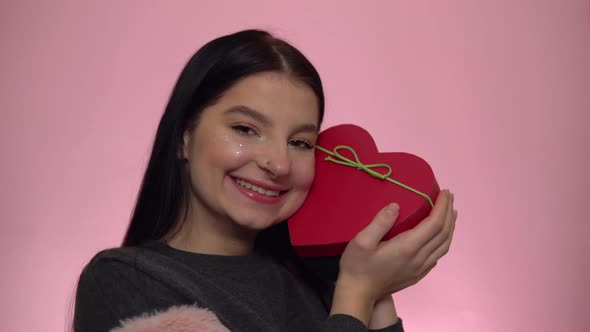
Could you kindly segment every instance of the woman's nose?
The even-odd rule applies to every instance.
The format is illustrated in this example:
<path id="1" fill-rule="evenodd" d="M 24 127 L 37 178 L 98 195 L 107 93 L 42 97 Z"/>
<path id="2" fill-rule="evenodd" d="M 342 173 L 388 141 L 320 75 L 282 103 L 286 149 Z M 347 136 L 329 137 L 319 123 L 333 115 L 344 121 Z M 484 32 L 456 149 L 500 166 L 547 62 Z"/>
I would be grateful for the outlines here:
<path id="1" fill-rule="evenodd" d="M 258 165 L 267 172 L 274 178 L 278 178 L 287 175 L 290 171 L 291 166 L 291 162 L 290 157 L 288 152 L 288 148 L 286 145 L 282 146 L 272 145 L 274 146 L 268 148 L 261 156 L 258 161 Z"/>

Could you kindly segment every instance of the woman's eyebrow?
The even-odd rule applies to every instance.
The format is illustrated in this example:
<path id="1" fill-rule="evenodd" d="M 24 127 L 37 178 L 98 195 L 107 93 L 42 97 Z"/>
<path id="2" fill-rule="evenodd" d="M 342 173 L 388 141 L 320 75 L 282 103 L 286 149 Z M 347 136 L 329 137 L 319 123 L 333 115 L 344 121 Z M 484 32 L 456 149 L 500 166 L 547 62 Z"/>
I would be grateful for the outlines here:
<path id="1" fill-rule="evenodd" d="M 240 114 L 251 118 L 263 124 L 268 126 L 272 125 L 272 120 L 262 113 L 251 108 L 243 105 L 239 105 L 230 108 L 223 113 L 227 115 L 234 114 Z M 302 124 L 295 128 L 294 132 L 307 132 L 318 133 L 318 127 L 314 124 Z"/>
<path id="2" fill-rule="evenodd" d="M 241 105 L 239 106 L 235 106 L 230 108 L 223 113 L 227 115 L 234 114 L 241 114 L 249 117 L 265 125 L 270 125 L 272 122 L 268 117 L 261 113 L 257 111 L 246 106 Z"/>
<path id="3" fill-rule="evenodd" d="M 312 124 L 302 124 L 304 125 L 297 126 L 294 131 L 295 132 L 297 133 L 304 132 L 318 133 L 318 129 L 316 125 Z"/>

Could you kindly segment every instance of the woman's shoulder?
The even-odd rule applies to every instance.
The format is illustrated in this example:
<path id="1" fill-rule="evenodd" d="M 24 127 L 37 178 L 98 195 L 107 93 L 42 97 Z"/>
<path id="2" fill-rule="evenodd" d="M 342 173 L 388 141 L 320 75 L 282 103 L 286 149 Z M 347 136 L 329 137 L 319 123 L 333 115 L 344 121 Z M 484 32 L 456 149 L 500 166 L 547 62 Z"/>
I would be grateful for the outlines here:
<path id="1" fill-rule="evenodd" d="M 82 271 L 79 282 L 80 287 L 107 289 L 109 293 L 120 292 L 126 293 L 130 290 L 138 291 L 149 290 L 152 294 L 154 288 L 166 289 L 175 293 L 184 293 L 196 287 L 201 287 L 200 283 L 207 283 L 211 277 L 202 273 L 193 266 L 172 256 L 165 250 L 165 246 L 148 242 L 139 246 L 112 248 L 100 251 L 92 257 Z"/>
<path id="2" fill-rule="evenodd" d="M 151 263 L 150 256 L 158 254 L 145 248 L 137 247 L 115 248 L 100 251 L 91 259 L 83 269 L 79 277 L 76 294 L 75 323 L 76 331 L 106 331 L 115 326 L 123 319 L 142 315 L 156 310 L 161 311 L 176 305 L 190 304 L 185 297 L 174 289 L 157 274 L 152 273 L 149 267 Z"/>
<path id="3" fill-rule="evenodd" d="M 118 247 L 101 250 L 92 257 L 85 267 L 84 272 L 89 271 L 100 273 L 111 271 L 148 270 L 153 266 L 165 265 L 171 263 L 172 260 L 159 247 L 155 245 L 155 241 L 151 241 L 138 246 Z"/>
<path id="4" fill-rule="evenodd" d="M 81 271 L 78 283 L 78 292 L 94 294 L 100 292 L 102 296 L 129 296 L 134 297 L 149 289 L 152 294 L 156 289 L 168 293 L 178 293 L 171 289 L 173 284 L 172 275 L 178 274 L 176 264 L 167 257 L 147 247 L 139 246 L 135 247 L 121 247 L 102 250 L 94 255 Z"/>
<path id="5" fill-rule="evenodd" d="M 137 257 L 138 253 L 146 249 L 139 247 L 115 247 L 113 248 L 103 249 L 95 254 L 90 261 L 90 264 L 94 264 L 112 261 L 128 261 L 133 259 Z"/>
<path id="6" fill-rule="evenodd" d="M 137 261 L 143 256 L 151 254 L 146 249 L 138 247 L 121 247 L 119 248 L 112 248 L 103 250 L 95 254 L 86 265 L 82 271 L 81 278 L 90 277 L 96 278 L 96 277 L 129 272 L 137 270 Z"/>

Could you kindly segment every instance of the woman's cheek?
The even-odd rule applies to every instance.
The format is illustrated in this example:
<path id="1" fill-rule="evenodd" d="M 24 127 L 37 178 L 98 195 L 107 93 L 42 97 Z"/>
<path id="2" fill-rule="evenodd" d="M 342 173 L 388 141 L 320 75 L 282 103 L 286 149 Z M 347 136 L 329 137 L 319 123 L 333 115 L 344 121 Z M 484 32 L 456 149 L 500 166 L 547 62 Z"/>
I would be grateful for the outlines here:
<path id="1" fill-rule="evenodd" d="M 294 182 L 298 189 L 304 191 L 306 196 L 313 182 L 315 174 L 315 163 L 314 158 L 310 158 L 300 165 L 297 165 L 300 167 L 295 167 L 298 171 L 294 176 Z"/>
<path id="2" fill-rule="evenodd" d="M 253 159 L 255 152 L 252 146 L 239 140 L 234 139 L 226 136 L 222 141 L 222 143 L 217 148 L 220 155 L 221 155 L 231 163 L 239 165 L 248 160 Z"/>
<path id="3" fill-rule="evenodd" d="M 230 152 L 234 159 L 239 162 L 249 157 L 250 153 L 250 152 L 244 144 L 240 143 L 234 143 L 231 148 Z"/>

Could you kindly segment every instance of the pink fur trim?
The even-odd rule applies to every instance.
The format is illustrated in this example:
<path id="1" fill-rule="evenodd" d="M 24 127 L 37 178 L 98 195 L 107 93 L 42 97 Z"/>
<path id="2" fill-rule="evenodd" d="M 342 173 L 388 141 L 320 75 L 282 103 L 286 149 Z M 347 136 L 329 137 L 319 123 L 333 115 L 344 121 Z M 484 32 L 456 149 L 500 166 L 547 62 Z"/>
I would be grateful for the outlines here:
<path id="1" fill-rule="evenodd" d="M 111 330 L 111 332 L 155 332 L 159 331 L 166 332 L 224 332 L 229 331 L 218 319 L 216 315 L 208 309 L 185 305 L 181 306 L 172 307 L 162 312 L 156 312 L 150 315 L 145 315 L 123 320 L 120 327 Z"/>

